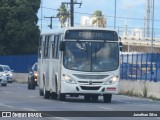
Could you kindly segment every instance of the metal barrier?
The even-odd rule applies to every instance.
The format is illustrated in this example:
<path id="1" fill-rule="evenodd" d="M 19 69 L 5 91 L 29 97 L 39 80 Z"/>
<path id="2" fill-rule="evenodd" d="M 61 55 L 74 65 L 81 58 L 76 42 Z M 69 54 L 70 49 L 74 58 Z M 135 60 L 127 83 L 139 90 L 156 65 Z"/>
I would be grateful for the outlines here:
<path id="1" fill-rule="evenodd" d="M 0 56 L 0 64 L 7 65 L 9 65 L 12 70 L 14 70 L 14 72 L 19 73 L 28 73 L 28 71 L 29 67 L 33 65 L 36 61 L 37 63 L 38 56 L 36 55 L 8 55 L 6 56 Z"/>
<path id="2" fill-rule="evenodd" d="M 155 82 L 160 81 L 160 53 L 133 53 L 131 54 L 122 54 L 121 57 L 121 63 L 120 78 L 123 80 L 146 80 L 153 81 Z"/>

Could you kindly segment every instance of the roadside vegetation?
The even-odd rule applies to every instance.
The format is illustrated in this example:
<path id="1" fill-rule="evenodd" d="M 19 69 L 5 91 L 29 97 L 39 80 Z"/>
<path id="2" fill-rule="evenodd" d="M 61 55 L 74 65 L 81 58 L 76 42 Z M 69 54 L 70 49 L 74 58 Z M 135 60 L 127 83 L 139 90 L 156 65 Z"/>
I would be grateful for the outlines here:
<path id="1" fill-rule="evenodd" d="M 38 42 L 40 33 L 39 27 L 37 25 L 38 20 L 37 13 L 40 6 L 40 0 L 0 0 L 0 55 L 15 55 L 29 54 L 33 54 L 37 53 Z"/>

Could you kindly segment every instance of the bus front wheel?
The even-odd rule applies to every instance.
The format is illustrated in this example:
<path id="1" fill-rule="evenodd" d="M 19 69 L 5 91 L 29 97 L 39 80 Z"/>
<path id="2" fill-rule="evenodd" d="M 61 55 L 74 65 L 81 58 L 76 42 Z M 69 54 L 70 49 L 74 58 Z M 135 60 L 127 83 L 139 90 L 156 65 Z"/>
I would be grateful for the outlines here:
<path id="1" fill-rule="evenodd" d="M 58 100 L 63 101 L 65 101 L 66 97 L 66 95 L 62 93 L 59 93 L 58 96 Z"/>
<path id="2" fill-rule="evenodd" d="M 103 97 L 104 102 L 107 103 L 111 103 L 112 95 L 113 94 L 104 94 Z"/>
<path id="3" fill-rule="evenodd" d="M 90 102 L 91 100 L 91 96 L 89 95 L 84 95 L 84 99 L 86 102 Z"/>

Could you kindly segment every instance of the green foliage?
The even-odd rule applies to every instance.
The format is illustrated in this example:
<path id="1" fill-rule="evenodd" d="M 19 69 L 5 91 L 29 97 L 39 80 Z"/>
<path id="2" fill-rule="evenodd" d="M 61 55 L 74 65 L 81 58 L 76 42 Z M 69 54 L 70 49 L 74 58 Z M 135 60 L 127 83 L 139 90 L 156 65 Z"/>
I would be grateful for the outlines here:
<path id="1" fill-rule="evenodd" d="M 61 24 L 61 27 L 65 27 L 65 24 L 69 17 L 69 12 L 66 7 L 65 4 L 61 4 L 60 9 L 59 7 L 57 16 L 58 17 Z"/>
<path id="2" fill-rule="evenodd" d="M 37 13 L 40 6 L 40 0 L 0 0 L 0 45 L 0 55 L 17 54 L 32 54 L 37 53 L 38 43 L 40 31 L 38 25 L 37 27 L 38 18 L 36 13 Z"/>
<path id="3" fill-rule="evenodd" d="M 93 19 L 94 18 L 92 22 L 92 25 L 95 25 L 96 23 L 97 27 L 105 27 L 106 25 L 106 21 L 102 13 L 102 11 L 98 10 L 96 11 L 92 14 Z"/>

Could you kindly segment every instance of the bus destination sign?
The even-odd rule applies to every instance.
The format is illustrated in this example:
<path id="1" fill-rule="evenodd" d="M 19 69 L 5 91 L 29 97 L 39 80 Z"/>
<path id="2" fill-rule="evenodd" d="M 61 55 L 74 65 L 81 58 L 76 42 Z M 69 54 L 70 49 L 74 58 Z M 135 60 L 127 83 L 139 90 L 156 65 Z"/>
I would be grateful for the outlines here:
<path id="1" fill-rule="evenodd" d="M 84 40 L 101 40 L 114 41 L 118 41 L 118 37 L 116 32 L 112 31 L 100 30 L 67 30 L 65 34 L 65 39 L 69 39 Z"/>

